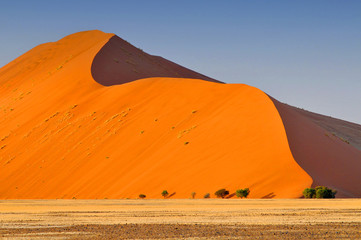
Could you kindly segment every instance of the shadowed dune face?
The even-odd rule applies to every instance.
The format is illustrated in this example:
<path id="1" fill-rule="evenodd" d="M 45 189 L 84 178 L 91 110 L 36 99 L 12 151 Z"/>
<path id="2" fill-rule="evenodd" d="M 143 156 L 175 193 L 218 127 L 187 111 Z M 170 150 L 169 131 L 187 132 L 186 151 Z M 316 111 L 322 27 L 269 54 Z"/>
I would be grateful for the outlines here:
<path id="1" fill-rule="evenodd" d="M 330 133 L 338 137 L 345 142 L 348 143 L 356 148 L 361 151 L 361 125 L 330 117 L 314 113 L 300 109 L 295 107 L 288 106 L 299 113 L 309 119 L 317 125 L 323 128 Z"/>
<path id="2" fill-rule="evenodd" d="M 96 55 L 92 64 L 91 70 L 94 80 L 100 84 L 106 86 L 118 85 L 144 78 L 155 77 L 191 78 L 196 79 L 200 79 L 208 81 L 221 83 L 221 82 L 198 73 L 160 57 L 150 55 L 135 47 L 117 36 L 113 36 L 109 40 Z"/>
<path id="3" fill-rule="evenodd" d="M 337 197 L 361 197 L 360 175 L 361 171 L 361 151 L 355 147 L 341 139 L 332 133 L 336 131 L 338 135 L 344 135 L 349 136 L 356 133 L 359 125 L 304 111 L 282 103 L 274 99 L 272 99 L 280 114 L 285 127 L 290 147 L 294 158 L 297 162 L 313 179 L 313 186 L 321 185 L 330 187 L 338 190 Z M 356 128 L 355 131 L 350 131 L 349 128 Z M 328 130 L 333 128 L 333 132 Z"/>

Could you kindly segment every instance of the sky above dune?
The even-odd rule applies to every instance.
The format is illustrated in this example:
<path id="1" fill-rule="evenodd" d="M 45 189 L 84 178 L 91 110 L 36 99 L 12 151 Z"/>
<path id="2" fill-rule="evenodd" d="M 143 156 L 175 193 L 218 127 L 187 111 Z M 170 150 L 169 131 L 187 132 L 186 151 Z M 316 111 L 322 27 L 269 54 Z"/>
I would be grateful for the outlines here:
<path id="1" fill-rule="evenodd" d="M 158 55 L 206 75 L 228 83 L 243 83 L 257 87 L 279 100 L 288 104 L 326 115 L 354 122 L 361 124 L 361 95 L 361 1 L 354 0 L 344 1 L 325 0 L 293 1 L 240 1 L 236 0 L 222 1 L 200 0 L 168 1 L 164 0 L 152 1 L 71 1 L 65 0 L 56 3 L 52 1 L 18 1 L 2 0 L 0 10 L 0 66 L 4 65 L 39 44 L 60 39 L 66 35 L 80 31 L 95 29 L 113 33 L 151 54 Z"/>

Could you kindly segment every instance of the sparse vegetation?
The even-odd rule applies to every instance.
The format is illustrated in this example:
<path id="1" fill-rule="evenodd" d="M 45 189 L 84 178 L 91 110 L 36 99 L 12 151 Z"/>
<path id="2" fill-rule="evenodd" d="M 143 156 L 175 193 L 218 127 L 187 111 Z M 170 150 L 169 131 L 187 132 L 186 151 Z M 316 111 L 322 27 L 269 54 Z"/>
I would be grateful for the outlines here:
<path id="1" fill-rule="evenodd" d="M 306 188 L 305 190 L 304 188 L 303 195 L 305 198 L 315 198 L 315 196 L 316 192 L 314 188 Z"/>
<path id="2" fill-rule="evenodd" d="M 339 137 L 342 141 L 348 144 L 350 144 L 349 141 L 341 137 Z"/>
<path id="3" fill-rule="evenodd" d="M 169 194 L 167 190 L 163 190 L 161 194 L 164 198 L 165 199 Z"/>
<path id="4" fill-rule="evenodd" d="M 210 198 L 210 193 L 206 193 L 204 196 L 204 198 Z"/>
<path id="5" fill-rule="evenodd" d="M 114 119 L 119 116 L 119 113 L 114 115 L 110 118 L 113 119 Z"/>
<path id="6" fill-rule="evenodd" d="M 335 196 L 337 193 L 337 191 L 324 186 L 319 186 L 315 188 L 316 194 L 316 198 L 335 198 Z"/>
<path id="7" fill-rule="evenodd" d="M 144 194 L 139 194 L 139 198 L 142 199 L 146 198 L 146 195 Z"/>
<path id="8" fill-rule="evenodd" d="M 190 128 L 179 132 L 177 138 L 181 138 L 184 134 L 190 133 L 189 132 L 197 127 L 195 124 L 194 126 L 193 126 Z"/>
<path id="9" fill-rule="evenodd" d="M 224 189 L 219 189 L 219 190 L 215 192 L 215 195 L 219 198 L 225 198 L 228 194 L 229 196 L 229 191 L 223 188 Z"/>
<path id="10" fill-rule="evenodd" d="M 137 64 L 135 63 L 130 60 L 126 60 L 125 62 L 131 65 L 135 66 Z"/>
<path id="11" fill-rule="evenodd" d="M 335 196 L 337 193 L 337 191 L 324 186 L 318 186 L 315 188 L 306 188 L 303 192 L 304 197 L 307 198 L 335 198 Z"/>
<path id="12" fill-rule="evenodd" d="M 119 116 L 119 113 L 114 115 L 113 116 L 105 121 L 105 123 L 108 123 Z"/>
<path id="13" fill-rule="evenodd" d="M 0 141 L 2 141 L 6 140 L 9 136 L 10 135 L 8 135 L 5 136 L 0 139 Z"/>
<path id="14" fill-rule="evenodd" d="M 194 199 L 196 194 L 196 192 L 192 192 L 191 195 L 192 199 Z"/>
<path id="15" fill-rule="evenodd" d="M 239 198 L 247 198 L 247 196 L 248 196 L 250 192 L 249 188 L 244 188 L 246 189 L 240 189 L 236 190 L 236 196 Z"/>

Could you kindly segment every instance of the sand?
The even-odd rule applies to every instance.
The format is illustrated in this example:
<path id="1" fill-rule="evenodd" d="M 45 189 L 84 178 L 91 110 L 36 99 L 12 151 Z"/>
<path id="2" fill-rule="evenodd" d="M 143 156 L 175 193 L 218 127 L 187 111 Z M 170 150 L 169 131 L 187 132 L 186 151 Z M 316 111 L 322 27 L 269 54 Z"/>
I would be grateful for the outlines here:
<path id="1" fill-rule="evenodd" d="M 148 198 L 162 198 L 161 193 L 165 189 L 175 198 L 189 198 L 192 192 L 197 192 L 196 198 L 203 198 L 204 193 L 212 193 L 221 188 L 228 188 L 232 195 L 238 188 L 251 188 L 250 198 L 299 198 L 304 188 L 311 186 L 313 180 L 294 160 L 289 148 L 283 124 L 277 110 L 267 95 L 258 89 L 242 84 L 222 84 L 199 79 L 158 77 L 142 79 L 124 84 L 106 87 L 93 80 L 91 69 L 94 58 L 113 36 L 99 31 L 89 31 L 71 35 L 56 42 L 42 45 L 25 54 L 0 70 L 1 95 L 0 130 L 1 141 L 0 158 L 0 199 L 73 199 L 137 198 L 139 194 L 146 194 Z"/>
<path id="2" fill-rule="evenodd" d="M 302 199 L 266 200 L 198 199 L 200 200 L 12 200 L 0 201 L 0 213 L 2 217 L 0 223 L 0 237 L 37 237 L 55 239 L 59 237 L 102 239 L 123 238 L 127 239 L 174 238 L 191 238 L 200 237 L 205 239 L 244 238 L 250 239 L 261 238 L 311 239 L 338 238 L 361 238 L 361 199 L 325 200 L 306 200 Z"/>

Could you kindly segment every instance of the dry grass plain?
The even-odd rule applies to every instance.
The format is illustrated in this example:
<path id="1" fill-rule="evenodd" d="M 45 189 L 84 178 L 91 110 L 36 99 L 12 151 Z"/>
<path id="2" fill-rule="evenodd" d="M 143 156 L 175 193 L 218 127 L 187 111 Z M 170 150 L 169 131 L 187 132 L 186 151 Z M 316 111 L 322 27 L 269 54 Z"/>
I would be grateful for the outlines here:
<path id="1" fill-rule="evenodd" d="M 342 199 L 322 200 L 314 199 L 308 200 L 302 199 L 175 199 L 165 200 L 0 200 L 0 238 L 5 239 L 280 239 L 333 239 L 337 238 L 354 239 L 361 239 L 361 199 Z"/>

